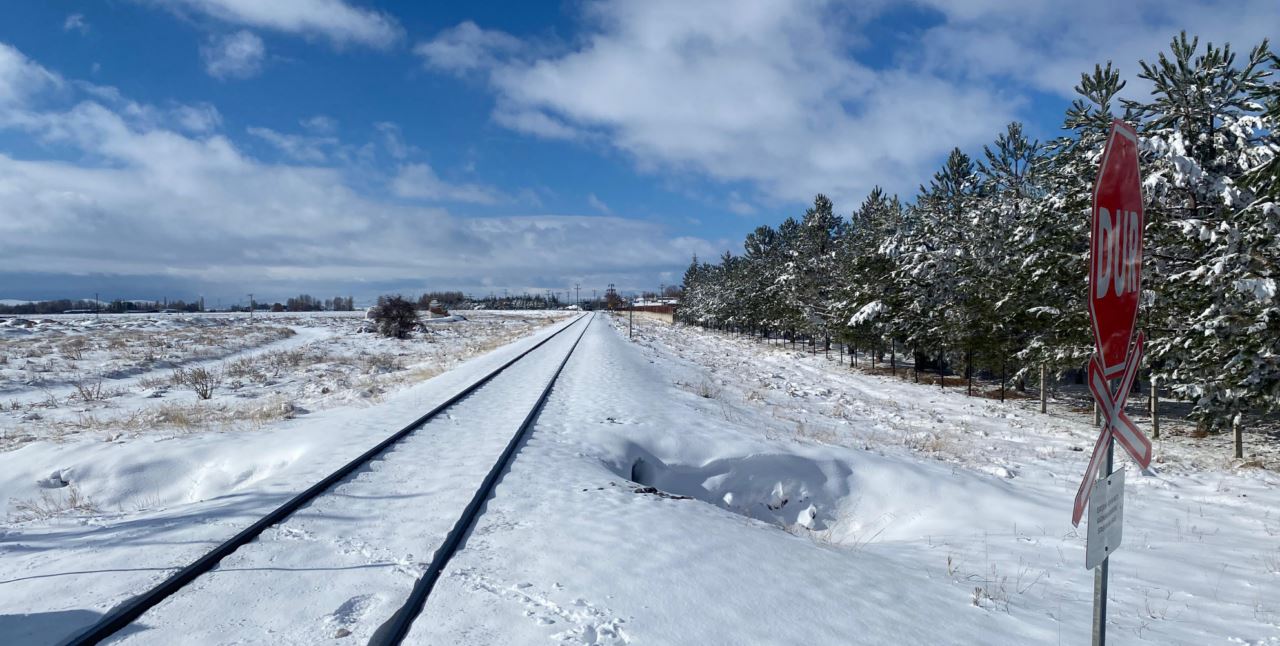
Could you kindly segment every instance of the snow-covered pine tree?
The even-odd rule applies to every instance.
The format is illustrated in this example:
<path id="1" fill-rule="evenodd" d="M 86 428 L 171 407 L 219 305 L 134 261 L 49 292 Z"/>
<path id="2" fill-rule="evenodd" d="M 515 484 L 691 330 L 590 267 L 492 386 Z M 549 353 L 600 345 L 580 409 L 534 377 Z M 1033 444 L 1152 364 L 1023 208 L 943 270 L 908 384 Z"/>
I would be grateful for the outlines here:
<path id="1" fill-rule="evenodd" d="M 845 225 L 843 218 L 836 214 L 832 202 L 825 195 L 819 194 L 815 198 L 813 207 L 808 209 L 799 224 L 798 233 L 790 260 L 789 272 L 795 276 L 790 294 L 802 317 L 803 330 L 814 339 L 820 340 L 829 336 L 835 318 L 833 308 L 835 297 L 836 280 L 835 269 L 837 242 L 842 235 Z"/>
<path id="2" fill-rule="evenodd" d="M 1043 188 L 1040 183 L 1045 164 L 1040 144 L 1027 138 L 1020 123 L 1013 122 L 997 138 L 994 147 L 984 146 L 984 159 L 977 164 L 982 188 L 977 208 L 972 215 L 967 260 L 971 291 L 975 296 L 970 306 L 973 317 L 970 346 L 976 351 L 975 362 L 980 366 L 1002 374 L 1012 355 L 1019 351 L 1034 320 L 1028 312 L 1036 294 L 1030 277 L 1023 267 L 1030 238 L 1023 229 L 1038 200 L 1043 199 Z"/>
<path id="3" fill-rule="evenodd" d="M 1110 62 L 1083 75 L 1075 90 L 1079 96 L 1066 111 L 1063 128 L 1073 133 L 1046 144 L 1039 199 L 1032 200 L 1021 225 L 1014 230 L 1013 243 L 1021 252 L 1019 287 L 1028 291 L 1019 295 L 1029 317 L 1024 324 L 1028 339 L 1019 355 L 1028 366 L 1044 365 L 1060 376 L 1065 370 L 1083 368 L 1093 350 L 1086 298 L 1092 193 L 1100 158 L 1113 119 L 1122 116 L 1132 122 L 1132 113 L 1116 114 L 1117 96 L 1126 84 Z M 1148 326 L 1150 321 L 1142 320 L 1139 325 Z"/>
<path id="4" fill-rule="evenodd" d="M 1183 33 L 1173 39 L 1168 55 L 1161 53 L 1154 63 L 1143 62 L 1140 77 L 1153 83 L 1151 100 L 1130 105 L 1142 112 L 1148 200 L 1148 238 L 1154 305 L 1152 312 L 1161 333 L 1152 336 L 1151 355 L 1163 380 L 1180 396 L 1192 400 L 1201 431 L 1218 430 L 1239 422 L 1244 412 L 1274 409 L 1280 389 L 1280 312 L 1277 308 L 1274 273 L 1280 261 L 1275 208 L 1260 202 L 1242 181 L 1249 172 L 1272 161 L 1274 153 L 1263 138 L 1280 124 L 1269 120 L 1252 98 L 1265 91 L 1269 54 L 1265 40 L 1238 65 L 1230 46 L 1216 47 L 1209 43 L 1200 55 L 1197 39 Z"/>
<path id="5" fill-rule="evenodd" d="M 804 331 L 807 321 L 803 313 L 802 298 L 800 294 L 805 290 L 802 285 L 801 264 L 798 259 L 802 233 L 800 222 L 788 216 L 779 226 L 777 230 L 781 263 L 775 276 L 771 289 L 775 290 L 779 300 L 778 317 L 778 326 L 794 339 L 796 334 Z"/>
<path id="6" fill-rule="evenodd" d="M 865 346 L 869 341 L 879 345 L 895 337 L 897 310 L 901 305 L 893 276 L 895 267 L 894 246 L 889 242 L 902 230 L 903 206 L 896 196 L 888 195 L 877 185 L 857 210 L 853 212 L 837 247 L 836 272 L 838 279 L 833 309 L 840 324 L 838 333 L 843 341 Z"/>
<path id="7" fill-rule="evenodd" d="M 1267 132 L 1262 133 L 1262 145 L 1265 146 L 1270 156 L 1270 160 L 1249 171 L 1246 182 L 1255 192 L 1259 201 L 1273 203 L 1280 202 L 1280 130 L 1272 128 Z M 1262 85 L 1255 90 L 1253 97 L 1265 121 L 1272 124 L 1280 123 L 1280 54 L 1274 53 L 1270 54 L 1271 77 L 1270 83 Z"/>
<path id="8" fill-rule="evenodd" d="M 941 170 L 935 173 L 929 187 L 921 187 L 902 248 L 901 261 L 895 277 L 904 292 L 904 326 L 908 341 L 918 354 L 939 356 L 944 361 L 942 353 L 954 352 L 965 343 L 973 316 L 970 276 L 965 273 L 967 255 L 971 252 L 966 243 L 966 221 L 976 206 L 979 185 L 975 167 L 970 157 L 958 149 L 953 149 Z"/>
<path id="9" fill-rule="evenodd" d="M 785 251 L 781 237 L 777 231 L 768 226 L 760 226 L 747 236 L 744 244 L 745 278 L 749 286 L 745 297 L 747 301 L 746 306 L 751 316 L 749 324 L 772 335 L 785 326 L 782 298 L 778 290 L 774 288 L 783 268 Z"/>
<path id="10" fill-rule="evenodd" d="M 711 284 L 713 269 L 708 263 L 699 263 L 698 258 L 694 255 L 690 265 L 686 270 L 683 277 L 683 288 L 684 292 L 681 301 L 681 306 L 678 310 L 678 317 L 681 321 L 694 324 L 703 324 L 709 320 L 708 309 L 708 296 L 713 288 Z"/>

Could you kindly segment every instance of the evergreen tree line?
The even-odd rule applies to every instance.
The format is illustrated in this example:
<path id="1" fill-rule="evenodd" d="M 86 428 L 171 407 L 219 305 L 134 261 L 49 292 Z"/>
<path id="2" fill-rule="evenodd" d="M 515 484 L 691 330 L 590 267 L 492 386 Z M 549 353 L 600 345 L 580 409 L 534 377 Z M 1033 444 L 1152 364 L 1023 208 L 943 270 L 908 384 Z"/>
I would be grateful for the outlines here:
<path id="1" fill-rule="evenodd" d="M 467 302 L 467 297 L 460 291 L 436 291 L 423 293 L 418 299 L 417 307 L 424 310 L 429 308 L 430 304 L 433 300 L 445 308 L 459 308 Z"/>
<path id="2" fill-rule="evenodd" d="M 557 309 L 563 306 L 558 296 L 551 294 L 526 294 L 500 297 L 496 296 L 485 297 L 471 303 L 476 309 L 507 310 L 532 309 Z"/>
<path id="3" fill-rule="evenodd" d="M 1086 303 L 1092 190 L 1112 118 L 1122 118 L 1139 129 L 1145 211 L 1144 270 L 1138 327 L 1149 336 L 1144 363 L 1162 390 L 1191 403 L 1199 428 L 1211 432 L 1239 422 L 1242 415 L 1272 412 L 1280 402 L 1280 324 L 1275 275 L 1280 266 L 1280 91 L 1276 79 L 1280 61 L 1265 41 L 1244 54 L 1181 34 L 1152 62 L 1140 61 L 1137 76 L 1152 85 L 1147 100 L 1120 99 L 1125 83 L 1110 62 L 1082 75 L 1063 123 L 1064 134 L 1047 142 L 1032 141 L 1014 122 L 975 158 L 956 148 L 910 203 L 876 187 L 846 220 L 822 194 L 800 218 L 757 228 L 746 237 L 742 254 L 725 253 L 716 263 L 694 261 L 685 274 L 680 319 L 690 323 L 731 328 L 767 336 L 803 337 L 913 355 L 918 367 L 967 367 L 1019 383 L 1044 366 L 1058 376 L 1083 368 L 1093 348 Z"/>

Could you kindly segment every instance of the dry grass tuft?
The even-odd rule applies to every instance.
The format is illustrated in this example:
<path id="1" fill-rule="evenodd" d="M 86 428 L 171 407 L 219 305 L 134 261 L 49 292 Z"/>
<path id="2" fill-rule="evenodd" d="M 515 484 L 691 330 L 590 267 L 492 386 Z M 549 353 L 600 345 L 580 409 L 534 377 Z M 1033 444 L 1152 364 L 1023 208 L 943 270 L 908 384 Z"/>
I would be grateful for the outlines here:
<path id="1" fill-rule="evenodd" d="M 86 402 L 102 401 L 106 398 L 101 378 L 93 381 L 87 381 L 77 382 L 75 385 L 77 395 L 82 401 Z"/>
<path id="2" fill-rule="evenodd" d="M 99 511 L 89 498 L 81 492 L 76 483 L 70 483 L 67 487 L 55 490 L 56 494 L 48 490 L 42 490 L 38 499 L 12 500 L 9 517 L 12 522 L 25 522 L 35 520 L 43 520 L 71 512 L 92 514 Z"/>

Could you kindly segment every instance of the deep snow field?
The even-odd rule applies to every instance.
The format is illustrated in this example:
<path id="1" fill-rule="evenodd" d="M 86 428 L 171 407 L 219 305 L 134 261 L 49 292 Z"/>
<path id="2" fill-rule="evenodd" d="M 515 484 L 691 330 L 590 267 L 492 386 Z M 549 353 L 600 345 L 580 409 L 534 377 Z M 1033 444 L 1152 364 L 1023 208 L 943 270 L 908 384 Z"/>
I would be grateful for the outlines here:
<path id="1" fill-rule="evenodd" d="M 1083 568 L 1085 526 L 1070 526 L 1071 503 L 1097 432 L 1086 412 L 1074 414 L 1052 404 L 1049 415 L 1039 414 L 1036 400 L 997 401 L 859 371 L 810 351 L 687 326 L 671 326 L 637 318 L 634 343 L 660 366 L 672 385 L 693 395 L 703 412 L 802 454 L 822 455 L 841 464 L 833 483 L 829 468 L 821 479 L 828 496 L 811 531 L 788 526 L 790 532 L 865 558 L 886 558 L 905 576 L 923 575 L 929 589 L 901 589 L 912 619 L 1006 627 L 1019 638 L 984 637 L 984 643 L 1087 643 L 1093 576 Z M 1280 476 L 1256 464 L 1273 464 L 1274 448 L 1245 447 L 1255 457 L 1241 465 L 1231 462 L 1226 439 L 1200 440 L 1168 435 L 1155 443 L 1156 465 L 1142 475 L 1117 447 L 1117 468 L 1128 468 L 1123 544 L 1111 565 L 1110 643 L 1203 644 L 1219 643 L 1280 644 Z M 806 524 L 804 519 L 757 509 L 756 517 L 772 516 L 779 525 Z M 775 470 L 754 477 L 766 482 L 782 476 Z M 978 643 L 967 639 L 940 637 L 938 643 Z M 625 338 L 628 323 L 619 317 L 615 326 Z M 1133 417 L 1145 428 L 1149 417 L 1134 410 Z M 941 594 L 939 605 L 917 601 Z"/>
<path id="2" fill-rule="evenodd" d="M 1084 415 L 1040 414 L 1029 401 L 1003 403 L 848 369 L 833 360 L 726 334 L 637 320 L 635 340 L 627 340 L 626 320 L 595 317 L 535 426 L 416 623 L 409 644 L 1087 644 L 1093 575 L 1084 569 L 1084 529 L 1070 526 L 1071 503 L 1096 432 Z M 293 409 L 285 416 L 152 430 L 94 425 L 62 435 L 5 412 L 9 450 L 0 452 L 0 485 L 9 519 L 0 531 L 0 643 L 51 643 L 160 579 L 513 354 L 551 332 L 523 312 L 450 324 L 459 338 L 404 344 L 358 335 L 342 321 L 279 321 L 295 335 L 215 359 L 223 369 L 249 356 L 262 358 L 237 389 L 224 382 L 207 403 L 180 386 L 167 386 L 159 399 L 134 376 L 132 390 L 102 402 L 72 402 L 66 394 L 48 411 L 20 402 L 18 411 L 69 420 L 90 412 L 99 420 L 128 420 L 127 411 L 173 397 L 194 405 L 285 399 Z M 1217 445 L 1176 438 L 1156 444 L 1157 465 L 1141 475 L 1128 463 L 1124 542 L 1112 564 L 1109 636 L 1113 644 L 1280 644 L 1280 480 L 1271 469 L 1231 464 Z M 198 589 L 244 591 L 178 599 L 145 616 L 119 641 L 162 644 L 173 635 L 219 635 L 192 643 L 363 644 L 399 600 L 344 584 L 376 573 L 410 584 L 429 558 L 428 537 L 404 536 L 394 517 L 372 528 L 335 512 L 284 522 L 264 543 L 314 545 L 341 557 L 340 566 L 294 567 L 247 552 Z M 434 449 L 417 453 L 419 486 L 465 499 L 457 457 L 473 455 L 469 437 L 431 436 Z M 389 504 L 399 491 L 373 493 L 375 468 L 337 490 L 369 504 Z M 361 356 L 400 356 L 398 371 L 362 371 Z M 232 585 L 267 570 L 280 596 Z M 292 363 L 268 356 L 310 348 L 330 359 Z M 267 635 L 253 618 L 303 617 Z M 11 499 L 26 500 L 50 513 L 18 514 Z M 438 494 L 412 503 L 431 510 L 444 503 Z M 485 353 L 499 341 L 529 331 L 532 336 Z M 89 504 L 67 505 L 72 484 Z M 495 329 L 482 342 L 474 330 L 483 324 Z M 339 525 L 312 526 L 326 516 Z"/>
<path id="3" fill-rule="evenodd" d="M 469 311 L 467 322 L 428 322 L 430 332 L 406 344 L 361 332 L 364 312 L 320 312 L 291 314 L 256 314 L 251 321 L 246 314 L 60 315 L 0 320 L 0 451 L 41 439 L 63 439 L 89 433 L 108 441 L 145 434 L 174 434 L 208 430 L 250 429 L 322 408 L 375 403 L 386 393 L 446 371 L 463 360 L 507 343 L 550 321 L 543 311 L 512 315 Z M 195 384 L 208 385 L 212 396 L 203 400 L 196 394 Z"/>

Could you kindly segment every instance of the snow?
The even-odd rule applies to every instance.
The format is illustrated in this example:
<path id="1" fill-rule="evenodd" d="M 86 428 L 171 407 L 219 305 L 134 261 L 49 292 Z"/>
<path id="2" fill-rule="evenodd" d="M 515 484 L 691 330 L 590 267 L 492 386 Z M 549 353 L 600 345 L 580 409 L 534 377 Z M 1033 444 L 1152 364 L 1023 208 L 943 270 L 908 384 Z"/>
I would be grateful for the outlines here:
<path id="1" fill-rule="evenodd" d="M 70 441 L 36 441 L 0 454 L 0 487 L 11 515 L 15 501 L 37 497 L 41 490 L 37 482 L 58 471 L 91 498 L 94 509 L 23 522 L 9 521 L 0 531 L 0 617 L 0 643 L 54 643 L 77 627 L 95 621 L 105 610 L 164 579 L 174 568 L 188 563 L 308 485 L 321 478 L 551 331 L 547 327 L 529 337 L 485 354 L 435 378 L 391 393 L 377 406 L 342 406 L 275 423 L 251 433 L 208 432 L 174 435 L 144 434 L 127 441 L 80 438 Z M 519 313 L 531 319 L 550 320 L 534 314 Z M 55 489 L 53 495 L 62 499 L 65 489 Z"/>
<path id="2" fill-rule="evenodd" d="M 1042 415 L 1019 402 L 1002 403 L 852 370 L 826 359 L 736 337 L 637 319 L 635 341 L 627 341 L 626 322 L 596 315 L 530 435 L 413 627 L 409 644 L 1088 643 L 1093 575 L 1084 569 L 1084 531 L 1069 525 L 1071 502 L 1096 431 L 1082 416 Z M 460 387 L 551 330 L 544 330 L 367 406 L 336 406 L 247 433 L 199 432 L 170 437 L 143 435 L 127 442 L 37 441 L 0 454 L 0 487 L 30 493 L 38 480 L 77 481 L 86 493 L 137 491 L 133 500 L 117 494 L 104 508 L 9 524 L 0 534 L 0 643 L 50 642 L 154 582 Z M 392 453 L 224 562 L 220 569 L 143 617 L 119 643 L 362 643 L 394 609 L 488 465 L 484 457 L 521 415 L 511 413 L 539 387 L 567 343 L 552 342 L 546 352 Z M 1280 643 L 1280 563 L 1277 479 L 1270 470 L 1234 467 L 1190 442 L 1158 442 L 1159 463 L 1148 473 L 1128 472 L 1124 541 L 1112 565 L 1110 634 L 1116 644 Z"/>
<path id="3" fill-rule="evenodd" d="M 284 315 L 190 315 L 57 316 L 35 319 L 11 319 L 0 330 L 24 333 L 0 350 L 0 449 L 40 439 L 63 439 L 89 434 L 109 439 L 114 432 L 126 438 L 143 433 L 187 433 L 198 430 L 251 428 L 326 407 L 371 404 L 408 382 L 435 376 L 466 358 L 500 345 L 548 321 L 548 314 L 539 312 L 511 315 L 479 313 L 436 320 L 411 344 L 363 333 L 363 321 L 355 311 Z M 180 370 L 208 369 L 216 382 L 213 399 L 202 403 L 190 385 L 182 383 Z"/>
<path id="4" fill-rule="evenodd" d="M 217 570 L 150 611 L 141 619 L 150 629 L 110 643 L 253 642 L 264 634 L 288 635 L 295 643 L 314 643 L 334 635 L 338 626 L 350 630 L 358 642 L 367 642 L 374 629 L 398 609 L 432 553 L 467 504 L 469 498 L 534 403 L 574 340 L 571 332 L 559 336 L 399 444 L 367 468 L 222 562 Z M 286 604 L 263 604 L 262 598 L 288 600 Z M 386 532 L 387 521 L 395 522 L 395 533 Z M 223 600 L 235 600 L 231 612 Z"/>
<path id="5" fill-rule="evenodd" d="M 1242 292 L 1250 295 L 1261 303 L 1268 303 L 1275 297 L 1276 291 L 1276 285 L 1274 280 L 1269 278 L 1256 278 L 1254 279 L 1241 279 L 1236 281 L 1236 287 Z"/>

